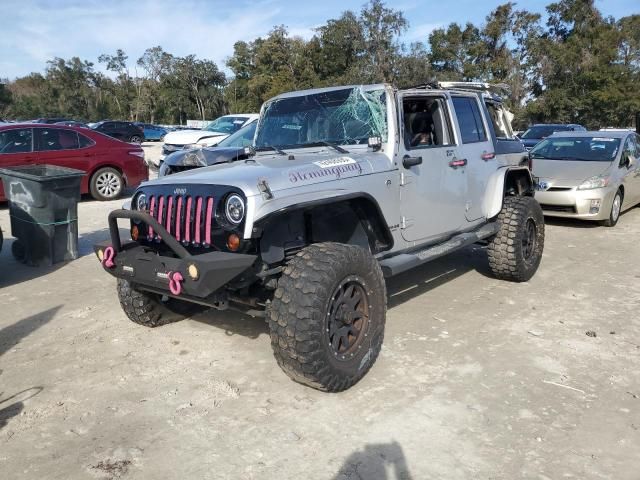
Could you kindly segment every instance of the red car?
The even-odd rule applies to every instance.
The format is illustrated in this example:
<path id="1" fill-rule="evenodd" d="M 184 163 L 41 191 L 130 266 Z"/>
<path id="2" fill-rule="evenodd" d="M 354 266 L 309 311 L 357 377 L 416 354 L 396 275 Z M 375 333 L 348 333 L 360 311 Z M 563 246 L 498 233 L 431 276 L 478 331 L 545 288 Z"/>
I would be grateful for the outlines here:
<path id="1" fill-rule="evenodd" d="M 85 128 L 59 125 L 31 124 L 12 124 L 0 126 L 0 168 L 13 166 L 35 164 L 49 164 L 78 169 L 87 172 L 81 183 L 81 193 L 90 193 L 96 200 L 112 200 L 118 197 L 125 187 L 135 187 L 148 178 L 148 169 L 144 161 L 144 152 L 140 146 L 123 142 Z M 0 201 L 6 201 L 2 185 L 0 182 Z"/>

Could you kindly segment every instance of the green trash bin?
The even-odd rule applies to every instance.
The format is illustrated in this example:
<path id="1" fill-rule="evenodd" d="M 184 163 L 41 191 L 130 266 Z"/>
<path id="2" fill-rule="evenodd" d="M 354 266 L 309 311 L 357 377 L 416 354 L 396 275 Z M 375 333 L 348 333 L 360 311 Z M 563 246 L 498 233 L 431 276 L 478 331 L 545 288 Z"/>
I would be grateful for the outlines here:
<path id="1" fill-rule="evenodd" d="M 85 172 L 69 168 L 43 164 L 0 168 L 0 175 L 4 186 L 5 196 L 8 200 L 12 234 L 16 239 L 12 245 L 12 252 L 15 258 L 23 263 L 34 266 L 50 266 L 56 263 L 76 259 L 78 255 L 78 246 L 77 204 L 80 199 L 80 184 Z"/>

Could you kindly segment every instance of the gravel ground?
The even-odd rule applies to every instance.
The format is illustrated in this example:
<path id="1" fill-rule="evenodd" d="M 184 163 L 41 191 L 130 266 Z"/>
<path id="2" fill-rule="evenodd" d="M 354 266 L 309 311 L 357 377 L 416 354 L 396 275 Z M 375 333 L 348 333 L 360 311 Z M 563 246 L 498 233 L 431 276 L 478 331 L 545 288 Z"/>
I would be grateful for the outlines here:
<path id="1" fill-rule="evenodd" d="M 152 330 L 130 323 L 119 308 L 114 279 L 103 272 L 90 247 L 107 236 L 106 215 L 123 201 L 100 203 L 86 199 L 79 205 L 80 259 L 48 269 L 27 267 L 15 262 L 10 253 L 9 221 L 7 207 L 0 208 L 0 224 L 6 236 L 0 263 L 0 479 L 228 479 L 588 479 L 640 479 L 640 273 L 640 207 L 626 213 L 613 230 L 576 222 L 549 221 L 544 259 L 537 275 L 527 284 L 509 284 L 490 278 L 484 249 L 475 246 L 388 281 L 389 307 L 385 343 L 378 361 L 362 382 L 343 394 L 324 394 L 294 383 L 280 371 L 273 359 L 265 322 L 235 313 L 210 311 L 178 323 Z"/>

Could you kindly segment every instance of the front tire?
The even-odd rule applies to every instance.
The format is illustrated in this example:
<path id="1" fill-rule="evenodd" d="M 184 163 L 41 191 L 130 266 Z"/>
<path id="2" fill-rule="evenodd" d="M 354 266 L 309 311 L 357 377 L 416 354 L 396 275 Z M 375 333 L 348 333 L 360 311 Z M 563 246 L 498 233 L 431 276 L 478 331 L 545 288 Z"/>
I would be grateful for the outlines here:
<path id="1" fill-rule="evenodd" d="M 134 135 L 130 137 L 129 143 L 132 143 L 141 144 L 143 140 L 141 136 L 135 135 Z"/>
<path id="2" fill-rule="evenodd" d="M 98 169 L 91 178 L 90 185 L 90 192 L 93 198 L 100 201 L 105 201 L 117 199 L 121 194 L 124 188 L 124 181 L 121 173 L 116 169 L 109 167 Z"/>
<path id="3" fill-rule="evenodd" d="M 153 328 L 175 322 L 194 315 L 206 309 L 206 307 L 172 298 L 163 301 L 163 296 L 156 294 L 135 289 L 129 281 L 118 278 L 117 285 L 117 291 L 121 307 L 129 319 L 135 323 L 148 327 Z"/>
<path id="4" fill-rule="evenodd" d="M 287 265 L 280 279 L 267 315 L 273 351 L 278 364 L 293 380 L 323 391 L 336 392 L 346 390 L 360 380 L 369 370 L 379 354 L 383 339 L 386 314 L 386 287 L 380 266 L 368 251 L 360 247 L 335 243 L 320 243 L 308 246 L 298 253 Z"/>
<path id="5" fill-rule="evenodd" d="M 542 209 L 536 200 L 531 197 L 512 196 L 504 199 L 503 207 L 498 217 L 499 231 L 490 241 L 487 249 L 490 268 L 497 278 L 517 282 L 524 282 L 532 278 L 538 268 L 541 261 L 544 244 L 544 219 Z"/>
<path id="6" fill-rule="evenodd" d="M 602 224 L 607 227 L 614 227 L 617 223 L 619 219 L 622 207 L 623 198 L 621 190 L 618 190 L 613 200 L 611 209 L 610 214 L 608 219 L 603 221 Z"/>

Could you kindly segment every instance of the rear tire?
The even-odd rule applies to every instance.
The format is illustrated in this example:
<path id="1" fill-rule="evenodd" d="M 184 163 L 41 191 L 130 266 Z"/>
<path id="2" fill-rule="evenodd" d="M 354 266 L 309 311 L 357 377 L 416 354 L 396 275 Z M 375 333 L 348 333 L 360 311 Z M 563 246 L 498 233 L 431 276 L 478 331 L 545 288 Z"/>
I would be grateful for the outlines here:
<path id="1" fill-rule="evenodd" d="M 130 143 L 132 143 L 141 144 L 143 140 L 141 136 L 135 135 L 134 135 L 130 137 L 129 142 Z"/>
<path id="2" fill-rule="evenodd" d="M 93 198 L 100 201 L 105 201 L 117 199 L 121 194 L 124 188 L 124 181 L 121 173 L 116 169 L 109 167 L 105 167 L 96 171 L 91 178 L 90 183 L 90 192 Z"/>
<path id="3" fill-rule="evenodd" d="M 118 297 L 122 308 L 129 319 L 135 323 L 152 328 L 175 322 L 194 315 L 202 311 L 206 310 L 206 307 L 172 298 L 164 301 L 161 295 L 135 289 L 128 280 L 118 279 L 117 284 Z"/>
<path id="4" fill-rule="evenodd" d="M 346 390 L 360 380 L 369 370 L 379 354 L 383 340 L 386 311 L 386 287 L 380 266 L 368 251 L 356 246 L 334 243 L 320 243 L 307 246 L 289 262 L 282 275 L 267 314 L 273 351 L 278 364 L 293 380 L 323 391 L 336 392 Z"/>
<path id="5" fill-rule="evenodd" d="M 621 190 L 617 190 L 616 194 L 612 203 L 612 206 L 609 217 L 608 219 L 603 221 L 602 224 L 607 227 L 614 227 L 617 223 L 619 219 L 622 207 L 623 197 Z"/>
<path id="6" fill-rule="evenodd" d="M 536 200 L 531 197 L 513 196 L 504 198 L 503 208 L 498 216 L 499 230 L 489 243 L 487 249 L 490 268 L 497 278 L 517 282 L 526 282 L 536 273 L 540 263 L 544 246 L 544 219 L 542 209 Z"/>
<path id="7" fill-rule="evenodd" d="M 16 239 L 11 245 L 11 251 L 13 256 L 15 260 L 21 263 L 25 263 L 26 257 L 26 250 L 24 244 L 20 241 Z"/>

